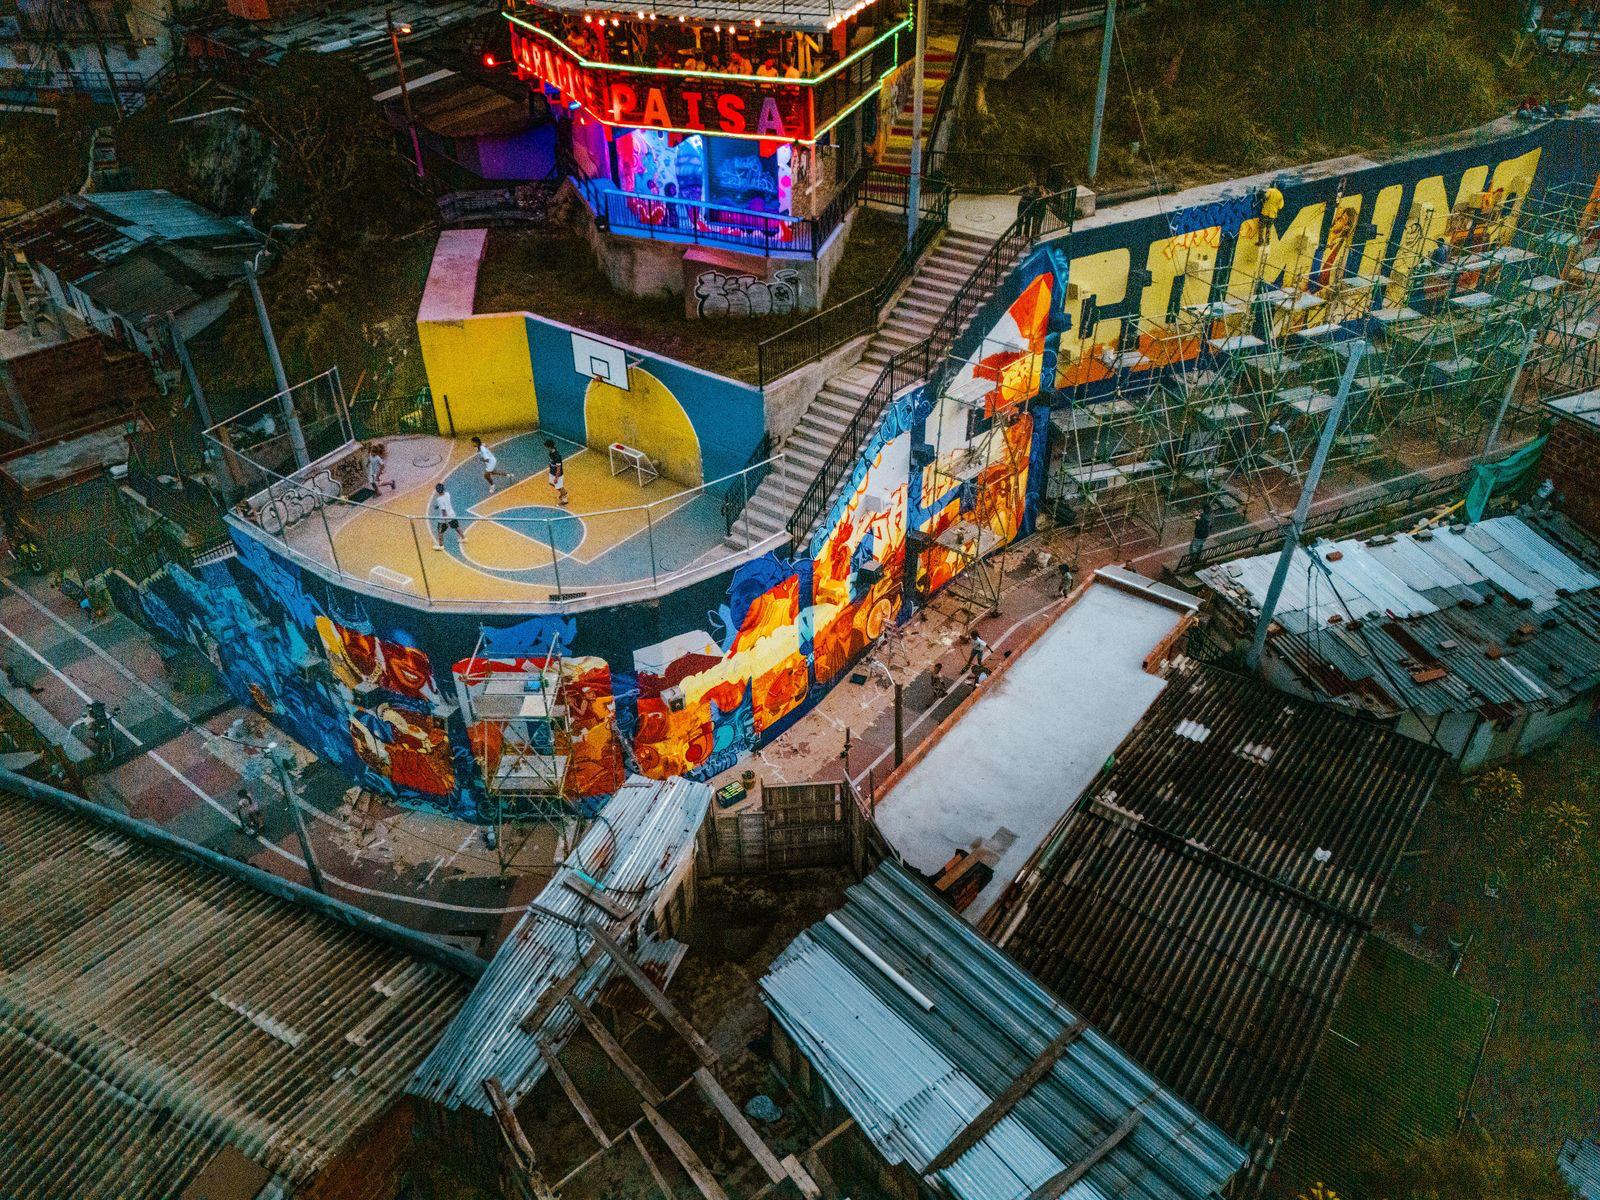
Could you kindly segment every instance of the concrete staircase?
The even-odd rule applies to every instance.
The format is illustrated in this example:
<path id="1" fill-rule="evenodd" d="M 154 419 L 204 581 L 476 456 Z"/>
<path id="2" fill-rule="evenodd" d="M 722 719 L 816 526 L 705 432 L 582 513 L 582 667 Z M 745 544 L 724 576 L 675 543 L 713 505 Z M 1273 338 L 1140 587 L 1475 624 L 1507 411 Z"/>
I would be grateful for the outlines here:
<path id="1" fill-rule="evenodd" d="M 941 93 L 952 71 L 959 38 L 954 32 L 929 35 L 925 63 L 925 92 L 923 129 L 924 151 Z M 877 165 L 887 172 L 909 176 L 914 115 L 914 94 L 908 88 L 908 94 L 895 118 Z"/>
<path id="2" fill-rule="evenodd" d="M 726 543 L 730 548 L 743 550 L 784 531 L 793 513 L 893 356 L 927 337 L 954 297 L 994 243 L 985 237 L 946 230 L 923 260 L 915 275 L 882 321 L 858 364 L 828 381 L 806 409 L 780 449 L 786 458 L 757 487 Z"/>

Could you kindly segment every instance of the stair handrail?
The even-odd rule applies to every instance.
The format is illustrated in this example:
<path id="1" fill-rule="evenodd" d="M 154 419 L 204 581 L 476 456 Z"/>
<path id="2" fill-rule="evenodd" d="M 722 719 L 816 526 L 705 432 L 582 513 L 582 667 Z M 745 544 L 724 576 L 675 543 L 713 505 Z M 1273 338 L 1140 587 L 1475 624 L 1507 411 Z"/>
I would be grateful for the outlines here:
<path id="1" fill-rule="evenodd" d="M 772 380 L 819 359 L 846 343 L 875 329 L 890 301 L 947 224 L 952 191 L 943 180 L 926 177 L 922 181 L 919 222 L 913 239 L 901 252 L 882 281 L 826 308 L 757 343 L 757 387 L 764 387 Z M 789 362 L 781 357 L 784 345 L 808 340 L 811 344 L 805 357 Z M 862 187 L 861 196 L 866 197 L 869 187 Z"/>
<path id="2" fill-rule="evenodd" d="M 969 0 L 963 11 L 961 31 L 951 65 L 950 72 L 941 90 L 926 140 L 927 157 L 934 158 L 939 152 L 939 137 L 943 133 L 946 121 L 950 119 L 954 103 L 952 99 L 964 85 L 964 76 L 973 54 L 973 48 L 986 20 L 987 0 Z"/>
<path id="3" fill-rule="evenodd" d="M 1053 193 L 1027 199 L 1021 204 L 1015 221 L 972 270 L 926 338 L 897 353 L 887 361 L 795 509 L 787 527 L 797 546 L 819 521 L 866 440 L 893 399 L 909 387 L 926 382 L 932 388 L 941 386 L 950 369 L 946 356 L 977 312 L 1042 235 L 1064 229 L 1070 233 L 1076 216 L 1076 188 L 1069 187 Z"/>

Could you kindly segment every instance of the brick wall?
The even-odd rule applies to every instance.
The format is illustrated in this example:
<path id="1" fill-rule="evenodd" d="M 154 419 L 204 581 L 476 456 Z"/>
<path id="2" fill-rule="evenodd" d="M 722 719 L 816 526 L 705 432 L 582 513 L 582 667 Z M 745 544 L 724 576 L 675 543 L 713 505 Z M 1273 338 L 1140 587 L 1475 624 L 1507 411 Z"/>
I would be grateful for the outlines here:
<path id="1" fill-rule="evenodd" d="M 1543 453 L 1540 470 L 1555 483 L 1557 507 L 1589 533 L 1600 536 L 1600 429 L 1572 419 L 1557 418 Z"/>

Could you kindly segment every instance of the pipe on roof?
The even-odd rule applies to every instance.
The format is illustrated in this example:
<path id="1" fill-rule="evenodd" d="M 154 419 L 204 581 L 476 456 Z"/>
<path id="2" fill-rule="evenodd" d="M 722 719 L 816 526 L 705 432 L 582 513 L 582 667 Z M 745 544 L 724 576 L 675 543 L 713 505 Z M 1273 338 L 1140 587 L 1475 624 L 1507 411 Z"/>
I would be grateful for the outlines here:
<path id="1" fill-rule="evenodd" d="M 0 769 L 0 790 L 60 808 L 153 847 L 183 857 L 268 894 L 316 912 L 472 980 L 479 978 L 487 966 L 485 961 L 431 937 L 199 845 L 147 823 L 8 770 Z"/>

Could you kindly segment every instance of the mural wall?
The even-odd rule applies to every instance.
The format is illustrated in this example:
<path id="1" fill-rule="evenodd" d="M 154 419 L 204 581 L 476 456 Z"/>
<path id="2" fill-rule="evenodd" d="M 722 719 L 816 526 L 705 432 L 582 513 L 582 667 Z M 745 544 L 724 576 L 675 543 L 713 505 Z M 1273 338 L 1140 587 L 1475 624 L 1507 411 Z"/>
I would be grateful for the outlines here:
<path id="1" fill-rule="evenodd" d="M 1041 247 L 1011 282 L 1016 290 L 1047 274 L 1067 281 L 1049 314 L 1050 337 L 1043 353 L 1044 378 L 1087 399 L 1122 376 L 1151 376 L 1203 355 L 1207 338 L 1246 331 L 1256 290 L 1277 287 L 1307 294 L 1273 331 L 1279 335 L 1326 320 L 1318 295 L 1331 295 L 1346 283 L 1382 283 L 1373 291 L 1384 305 L 1399 305 L 1409 293 L 1412 274 L 1431 261 L 1442 242 L 1465 236 L 1470 226 L 1481 239 L 1499 242 L 1510 236 L 1527 196 L 1544 188 L 1593 180 L 1600 156 L 1594 121 L 1571 119 L 1530 128 L 1507 119 L 1502 133 L 1456 149 L 1336 173 L 1320 167 L 1176 195 L 1142 218 L 1085 227 L 1066 240 Z M 1209 324 L 1178 320 L 1181 308 L 1216 303 L 1219 319 Z"/>
<path id="2" fill-rule="evenodd" d="M 1241 254 L 1278 256 L 1286 276 L 1306 280 L 1390 263 L 1389 239 L 1403 220 L 1430 237 L 1448 235 L 1439 215 L 1463 198 L 1499 188 L 1498 210 L 1513 213 L 1532 187 L 1595 179 L 1593 125 L 1567 122 L 1482 146 L 1300 183 L 1283 179 L 1277 233 L 1263 246 L 1249 233 L 1264 218 L 1259 191 L 1124 223 L 1103 225 L 1034 251 L 957 348 L 958 363 L 938 395 L 915 389 L 894 400 L 816 535 L 791 558 L 770 554 L 654 601 L 568 616 L 479 616 L 419 609 L 351 591 L 293 566 L 245 533 L 235 533 L 239 557 L 189 572 L 174 565 L 142 585 L 113 581 L 118 606 L 163 638 L 200 647 L 240 702 L 260 711 L 360 784 L 399 801 L 473 815 L 481 792 L 479 761 L 495 762 L 494 728 L 468 726 L 462 715 L 493 670 L 546 670 L 553 645 L 560 647 L 559 689 L 570 715 L 568 792 L 580 802 L 598 803 L 632 770 L 653 777 L 715 775 L 801 715 L 878 637 L 953 579 L 974 553 L 1028 533 L 1038 504 L 1049 405 L 1082 399 L 1105 365 L 1102 352 L 1119 346 L 1119 324 L 1137 314 L 1167 314 L 1182 297 L 1230 289 Z M 759 422 L 759 407 L 693 372 L 628 359 L 629 397 L 665 428 L 691 429 L 702 473 L 731 470 L 745 440 L 713 430 L 719 420 Z M 541 417 L 568 435 L 625 427 L 627 404 L 572 378 L 573 331 L 533 320 L 527 325 L 531 359 L 555 362 L 553 382 L 539 384 Z M 689 433 L 682 433 L 681 469 L 690 470 Z M 1189 348 L 1175 346 L 1165 362 L 1182 362 Z"/>

